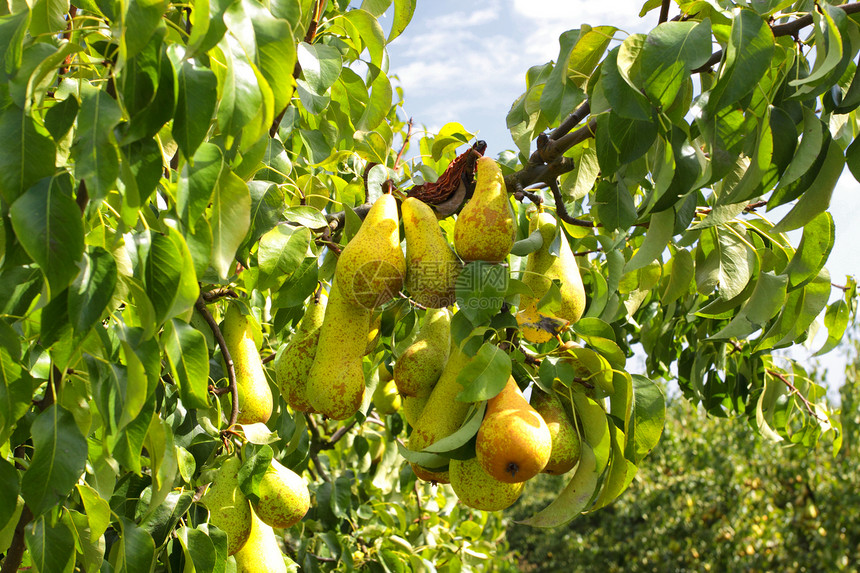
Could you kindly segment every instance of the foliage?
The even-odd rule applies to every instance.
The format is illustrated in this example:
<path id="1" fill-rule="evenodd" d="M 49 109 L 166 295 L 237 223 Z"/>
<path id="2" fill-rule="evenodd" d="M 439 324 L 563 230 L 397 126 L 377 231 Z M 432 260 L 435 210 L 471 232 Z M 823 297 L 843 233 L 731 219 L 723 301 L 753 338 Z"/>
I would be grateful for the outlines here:
<path id="1" fill-rule="evenodd" d="M 628 491 L 606 510 L 591 514 L 548 536 L 523 528 L 509 529 L 507 538 L 519 556 L 522 571 L 556 571 L 563 567 L 576 571 L 765 571 L 856 570 L 854 555 L 860 542 L 860 521 L 848 508 L 858 503 L 857 401 L 860 360 L 855 342 L 852 364 L 848 367 L 846 383 L 840 388 L 841 424 L 845 431 L 845 443 L 836 457 L 819 447 L 811 451 L 799 447 L 783 448 L 764 438 L 752 436 L 742 423 L 721 421 L 679 399 L 671 401 L 663 438 Z M 522 518 L 554 496 L 555 480 L 547 479 L 511 513 Z"/>
<path id="2" fill-rule="evenodd" d="M 412 125 L 401 112 L 402 94 L 388 75 L 386 47 L 411 20 L 416 0 L 367 0 L 353 10 L 345 0 L 35 1 L 0 5 L 0 252 L 0 492 L 0 545 L 6 553 L 4 572 L 22 562 L 39 570 L 224 570 L 225 543 L 197 502 L 224 450 L 240 447 L 249 462 L 266 445 L 284 464 L 311 477 L 315 506 L 304 522 L 284 533 L 284 550 L 307 570 L 327 567 L 401 570 L 411 565 L 447 570 L 488 563 L 502 532 L 501 518 L 465 510 L 446 488 L 419 486 L 402 456 L 428 455 L 397 448 L 408 431 L 400 414 L 380 420 L 367 399 L 353 420 L 339 424 L 291 411 L 281 399 L 267 425 L 232 426 L 229 380 L 217 323 L 232 296 L 262 326 L 260 340 L 267 361 L 283 350 L 319 283 L 330 283 L 339 251 L 354 235 L 369 204 L 391 185 L 400 198 L 414 185 L 436 180 L 473 135 L 458 123 L 419 138 L 420 160 L 403 160 Z M 593 476 L 576 475 L 534 524 L 567 523 L 588 507 L 606 505 L 626 487 L 661 434 L 664 409 L 656 378 L 676 376 L 686 398 L 718 416 L 746 416 L 766 437 L 811 446 L 824 436 L 840 447 L 838 422 L 822 390 L 797 363 L 782 369 L 769 352 L 806 341 L 820 313 L 829 336 L 822 352 L 835 348 L 855 310 L 856 283 L 844 284 L 844 298 L 828 305 L 832 286 L 825 264 L 835 238 L 829 198 L 843 165 L 860 174 L 855 133 L 860 89 L 853 60 L 860 47 L 855 3 L 677 1 L 684 18 L 659 24 L 649 35 L 625 35 L 614 27 L 583 27 L 561 35 L 558 61 L 531 68 L 507 119 L 519 151 L 501 155 L 520 230 L 508 265 L 469 264 L 463 269 L 453 330 L 455 341 L 472 341 L 468 398 L 489 399 L 511 373 L 521 382 L 563 389 L 590 413 L 583 430 Z M 588 295 L 587 316 L 562 335 L 537 346 L 520 340 L 512 310 L 529 291 L 520 280 L 527 254 L 541 247 L 527 232 L 527 214 L 537 201 L 556 213 L 577 257 Z M 364 362 L 369 391 L 378 383 L 378 364 L 396 359 L 422 313 L 405 295 L 382 310 L 380 343 Z M 624 366 L 638 343 L 648 355 L 647 376 L 630 376 Z M 439 456 L 469 447 L 477 426 L 468 422 Z M 574 504 L 571 494 L 587 476 L 594 492 Z M 791 206 L 776 225 L 756 211 Z M 569 340 L 578 340 L 578 371 L 565 360 Z M 548 313 L 558 301 L 553 288 L 539 303 Z M 793 247 L 784 232 L 802 228 L 801 243 Z M 377 19 L 387 11 L 393 25 L 385 32 Z M 451 218 L 440 223 L 450 238 Z"/>

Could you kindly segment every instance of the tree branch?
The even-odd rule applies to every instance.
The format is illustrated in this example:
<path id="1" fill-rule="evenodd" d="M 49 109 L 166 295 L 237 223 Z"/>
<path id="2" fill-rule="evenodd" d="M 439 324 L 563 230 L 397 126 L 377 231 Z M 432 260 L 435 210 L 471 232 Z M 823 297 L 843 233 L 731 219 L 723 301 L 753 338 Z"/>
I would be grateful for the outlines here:
<path id="1" fill-rule="evenodd" d="M 659 19 L 659 23 L 662 24 L 668 20 L 668 16 L 671 0 L 663 0 L 662 2 L 660 14 Z"/>
<path id="2" fill-rule="evenodd" d="M 775 377 L 785 384 L 789 389 L 789 393 L 798 397 L 804 405 L 810 416 L 811 416 L 820 422 L 824 421 L 815 411 L 811 403 L 784 374 L 771 369 L 767 369 L 766 372 Z"/>
<path id="3" fill-rule="evenodd" d="M 563 221 L 573 225 L 592 228 L 598 226 L 594 222 L 578 219 L 568 215 L 560 189 L 556 180 L 553 180 L 548 183 L 552 191 L 556 206 L 556 212 L 559 218 Z"/>
<path id="4" fill-rule="evenodd" d="M 238 393 L 234 364 L 221 330 L 206 306 L 203 296 L 201 295 L 195 303 L 195 307 L 207 323 L 212 331 L 215 339 L 220 348 L 227 367 L 227 374 L 232 403 L 231 413 L 227 429 L 235 425 L 238 417 L 239 404 Z"/>
<path id="5" fill-rule="evenodd" d="M 393 168 L 396 171 L 398 168 L 402 157 L 404 153 L 408 148 L 410 140 L 412 134 L 413 124 L 413 118 L 410 117 L 407 123 L 407 133 L 404 139 L 403 144 L 401 148 L 396 157 Z"/>

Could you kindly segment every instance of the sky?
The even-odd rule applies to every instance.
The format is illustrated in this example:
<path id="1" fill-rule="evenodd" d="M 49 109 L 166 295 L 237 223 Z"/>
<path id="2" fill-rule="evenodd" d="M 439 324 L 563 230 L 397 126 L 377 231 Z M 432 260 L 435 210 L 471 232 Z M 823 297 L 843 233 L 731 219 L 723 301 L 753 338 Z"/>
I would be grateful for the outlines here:
<path id="1" fill-rule="evenodd" d="M 620 29 L 617 35 L 620 41 L 630 33 L 646 33 L 657 25 L 659 10 L 653 10 L 641 19 L 639 13 L 644 0 L 485 0 L 478 2 L 459 0 L 418 0 L 413 20 L 402 35 L 389 45 L 389 73 L 396 76 L 405 93 L 405 112 L 420 126 L 434 132 L 449 122 L 458 122 L 488 143 L 487 155 L 495 157 L 502 151 L 515 148 L 504 121 L 512 103 L 525 91 L 525 75 L 529 67 L 553 60 L 558 56 L 558 37 L 562 32 L 582 26 L 614 25 Z M 827 265 L 834 283 L 844 284 L 846 275 L 860 274 L 860 224 L 851 224 L 860 219 L 860 185 L 846 168 L 835 190 L 830 208 L 836 224 L 836 242 Z M 837 384 L 844 379 L 844 360 L 834 351 L 822 362 L 833 376 L 830 380 Z M 799 243 L 801 230 L 789 234 L 795 247 Z M 826 333 L 822 332 L 812 345 L 820 348 Z M 809 354 L 799 350 L 793 357 L 803 361 Z M 840 292 L 834 288 L 831 300 L 839 298 Z M 767 216 L 777 221 L 779 214 L 771 213 Z M 383 17 L 383 27 L 391 26 Z"/>

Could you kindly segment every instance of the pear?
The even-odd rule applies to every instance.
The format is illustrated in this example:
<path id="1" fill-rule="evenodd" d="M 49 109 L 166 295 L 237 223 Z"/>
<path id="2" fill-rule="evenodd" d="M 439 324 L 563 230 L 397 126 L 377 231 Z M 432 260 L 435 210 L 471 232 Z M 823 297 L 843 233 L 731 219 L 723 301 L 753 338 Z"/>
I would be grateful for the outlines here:
<path id="1" fill-rule="evenodd" d="M 500 168 L 492 158 L 482 157 L 477 160 L 476 184 L 473 196 L 465 205 L 455 221 L 454 234 L 454 245 L 460 258 L 466 261 L 477 261 L 500 262 L 507 257 L 515 241 L 516 227 L 505 184 Z"/>
<path id="2" fill-rule="evenodd" d="M 256 323 L 247 316 L 242 314 L 237 305 L 229 305 L 221 329 L 226 346 L 231 356 L 236 376 L 236 383 L 238 392 L 239 412 L 237 422 L 241 424 L 264 423 L 270 418 L 273 408 L 273 396 L 264 372 L 258 348 L 255 341 L 254 330 Z"/>
<path id="3" fill-rule="evenodd" d="M 392 379 L 385 382 L 380 380 L 373 394 L 372 399 L 374 405 L 377 412 L 382 415 L 388 415 L 393 414 L 399 410 L 403 401 L 397 390 L 396 385 Z"/>
<path id="4" fill-rule="evenodd" d="M 307 379 L 315 357 L 328 296 L 323 292 L 317 297 L 312 297 L 307 309 L 296 331 L 275 365 L 276 382 L 285 401 L 296 411 L 313 412 L 313 409 L 307 397 Z"/>
<path id="5" fill-rule="evenodd" d="M 371 313 L 370 309 L 347 302 L 341 295 L 340 283 L 336 282 L 331 288 L 314 360 L 308 376 L 307 387 L 307 397 L 314 410 L 336 420 L 346 419 L 356 413 L 362 404 L 365 390 L 365 381 L 362 366 L 362 357 L 366 348 Z"/>
<path id="6" fill-rule="evenodd" d="M 461 502 L 474 509 L 489 511 L 499 511 L 511 506 L 520 496 L 524 488 L 525 483 L 507 483 L 495 479 L 484 470 L 475 457 L 467 460 L 452 459 L 449 465 L 449 474 L 451 486 Z"/>
<path id="7" fill-rule="evenodd" d="M 579 435 L 571 419 L 557 394 L 553 393 L 546 393 L 535 388 L 532 393 L 530 403 L 547 424 L 552 440 L 552 449 L 550 457 L 543 472 L 550 474 L 560 475 L 569 471 L 578 463 L 581 449 L 581 443 Z"/>
<path id="8" fill-rule="evenodd" d="M 450 331 L 451 315 L 447 308 L 427 310 L 417 338 L 398 358 L 394 367 L 394 378 L 400 393 L 405 396 L 414 397 L 425 397 L 429 395 L 440 376 L 448 360 L 451 337 Z"/>
<path id="9" fill-rule="evenodd" d="M 420 480 L 436 484 L 446 484 L 450 483 L 449 470 L 437 471 L 430 470 L 414 463 L 410 463 L 414 473 Z"/>
<path id="10" fill-rule="evenodd" d="M 336 269 L 336 278 L 340 285 L 344 299 L 365 309 L 371 309 L 390 300 L 402 290 L 406 272 L 406 263 L 400 244 L 399 225 L 396 199 L 392 195 L 383 194 L 375 202 L 369 211 L 358 232 L 346 246 L 338 258 Z"/>
<path id="11" fill-rule="evenodd" d="M 563 231 L 559 231 L 555 218 L 547 212 L 533 213 L 530 223 L 530 232 L 539 231 L 543 239 L 543 245 L 536 251 L 529 254 L 522 280 L 534 292 L 534 298 L 521 296 L 520 309 L 517 318 L 526 339 L 532 342 L 541 342 L 545 335 L 539 334 L 530 334 L 529 328 L 522 328 L 523 324 L 535 323 L 534 314 L 540 314 L 536 307 L 537 303 L 549 290 L 553 280 L 560 281 L 560 307 L 553 313 L 555 317 L 574 324 L 581 318 L 585 308 L 585 293 L 578 265 Z M 548 251 L 558 231 L 560 235 L 559 256 L 554 256 Z"/>
<path id="12" fill-rule="evenodd" d="M 250 536 L 247 542 L 241 550 L 237 552 L 235 556 L 237 573 L 287 573 L 287 568 L 275 534 L 272 528 L 252 513 L 252 522 Z"/>
<path id="13" fill-rule="evenodd" d="M 254 505 L 254 510 L 258 517 L 267 525 L 277 528 L 285 528 L 290 527 L 300 521 L 306 514 L 310 506 L 310 496 L 306 482 L 302 477 L 273 459 L 259 482 L 259 499 Z"/>
<path id="14" fill-rule="evenodd" d="M 477 458 L 484 470 L 497 480 L 508 483 L 524 482 L 538 474 L 547 466 L 552 450 L 552 439 L 548 426 L 541 416 L 528 404 L 512 376 L 498 395 L 488 401 L 486 412 L 477 434 L 476 445 Z"/>
<path id="15" fill-rule="evenodd" d="M 461 263 L 448 244 L 440 228 L 435 214 L 431 207 L 416 198 L 407 198 L 402 204 L 401 208 L 406 239 L 406 286 L 411 298 L 418 303 L 428 308 L 447 307 L 455 303 L 455 285 L 461 269 Z"/>
<path id="16" fill-rule="evenodd" d="M 468 363 L 470 358 L 461 351 L 456 343 L 452 341 L 449 359 L 443 372 L 431 393 L 420 415 L 413 425 L 413 429 L 409 439 L 409 448 L 414 451 L 420 451 L 439 440 L 453 434 L 464 423 L 470 403 L 457 401 L 456 396 L 463 390 L 463 386 L 457 381 L 458 374 Z M 437 477 L 443 476 L 443 472 L 429 472 L 425 475 L 437 476 L 427 481 L 443 481 Z M 417 470 L 416 475 L 421 476 Z"/>
<path id="17" fill-rule="evenodd" d="M 375 311 L 371 316 L 367 339 L 367 345 L 364 352 L 364 355 L 369 355 L 375 351 L 379 342 L 381 334 L 381 324 L 382 312 Z"/>
<path id="18" fill-rule="evenodd" d="M 544 314 L 537 309 L 537 300 L 521 295 L 520 305 L 522 309 L 517 313 L 516 318 L 520 332 L 527 341 L 534 343 L 542 343 L 547 342 L 565 330 L 569 325 L 568 321 L 560 320 L 551 316 Z"/>
<path id="19" fill-rule="evenodd" d="M 238 456 L 233 456 L 224 460 L 215 477 L 213 482 L 201 499 L 201 503 L 206 506 L 210 513 L 209 522 L 226 533 L 228 541 L 228 554 L 233 555 L 244 546 L 249 538 L 252 528 L 252 512 L 250 503 L 239 487 L 238 473 L 242 463 Z"/>
<path id="20" fill-rule="evenodd" d="M 414 427 L 429 399 L 429 395 L 422 398 L 406 396 L 402 396 L 402 410 L 407 422 L 410 426 Z"/>

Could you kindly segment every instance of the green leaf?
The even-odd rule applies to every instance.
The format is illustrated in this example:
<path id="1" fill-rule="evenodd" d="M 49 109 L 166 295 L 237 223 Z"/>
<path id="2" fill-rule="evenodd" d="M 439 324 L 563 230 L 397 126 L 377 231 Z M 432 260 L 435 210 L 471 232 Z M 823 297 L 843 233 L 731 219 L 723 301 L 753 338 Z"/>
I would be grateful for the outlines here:
<path id="1" fill-rule="evenodd" d="M 543 246 L 543 238 L 541 232 L 536 229 L 526 238 L 515 242 L 511 250 L 511 253 L 517 256 L 523 257 L 531 253 L 536 252 Z"/>
<path id="2" fill-rule="evenodd" d="M 72 157 L 75 163 L 75 177 L 86 181 L 88 192 L 92 200 L 101 200 L 113 189 L 115 180 L 119 174 L 119 155 L 113 136 L 113 130 L 122 117 L 122 112 L 117 102 L 106 91 L 92 87 L 88 82 L 82 82 L 81 87 L 81 108 L 78 115 L 77 128 L 72 149 Z"/>
<path id="3" fill-rule="evenodd" d="M 342 64 L 341 56 L 337 49 L 331 46 L 323 44 L 309 44 L 305 42 L 300 42 L 296 50 L 298 60 L 301 66 L 305 86 L 314 94 L 323 95 L 334 83 L 340 75 Z"/>
<path id="4" fill-rule="evenodd" d="M 10 520 L 16 508 L 20 486 L 20 478 L 17 470 L 14 465 L 4 459 L 0 459 L 0 530 L 2 530 Z"/>
<path id="5" fill-rule="evenodd" d="M 176 533 L 177 538 L 180 540 L 186 552 L 186 560 L 190 560 L 194 567 L 195 573 L 216 572 L 216 564 L 219 556 L 216 552 L 214 544 L 207 533 L 199 529 L 193 529 L 183 526 Z"/>
<path id="6" fill-rule="evenodd" d="M 6 14 L 0 17 L 0 46 L 4 46 L 0 53 L 0 78 L 6 79 L 14 75 L 21 63 L 24 39 L 30 23 L 31 14 L 30 10 L 20 10 L 13 14 Z"/>
<path id="7" fill-rule="evenodd" d="M 828 308 L 824 318 L 824 325 L 828 332 L 828 337 L 824 344 L 814 355 L 819 356 L 831 351 L 837 347 L 842 339 L 849 322 L 850 311 L 849 307 L 844 300 L 838 300 L 832 304 Z"/>
<path id="8" fill-rule="evenodd" d="M 153 537 L 156 547 L 161 547 L 190 507 L 193 501 L 193 493 L 188 491 L 170 491 L 164 501 L 153 510 L 141 524 L 142 528 Z"/>
<path id="9" fill-rule="evenodd" d="M 80 106 L 76 97 L 70 96 L 50 107 L 45 114 L 45 126 L 55 141 L 58 141 L 65 136 L 74 124 Z"/>
<path id="10" fill-rule="evenodd" d="M 319 209 L 309 206 L 300 206 L 289 208 L 284 210 L 283 215 L 285 220 L 291 222 L 301 225 L 310 229 L 320 229 L 325 228 L 328 224 L 325 215 Z"/>
<path id="11" fill-rule="evenodd" d="M 25 415 L 32 405 L 32 399 L 36 386 L 33 379 L 28 370 L 24 368 L 13 356 L 9 351 L 18 350 L 13 347 L 8 347 L 0 345 L 0 378 L 2 382 L 0 386 L 0 440 L 5 443 L 15 428 L 18 421 Z"/>
<path id="12" fill-rule="evenodd" d="M 755 352 L 767 349 L 787 345 L 797 340 L 803 335 L 827 304 L 831 290 L 829 273 L 825 267 L 813 280 L 806 285 L 789 293 L 781 313 L 771 327 L 755 345 Z"/>
<path id="13" fill-rule="evenodd" d="M 220 277 L 225 278 L 231 275 L 236 252 L 247 232 L 250 226 L 251 197 L 247 184 L 231 171 L 226 170 L 222 173 L 215 190 L 209 220 L 212 231 L 212 252 L 211 263 Z"/>
<path id="14" fill-rule="evenodd" d="M 624 267 L 624 274 L 642 268 L 659 258 L 671 240 L 674 233 L 675 211 L 671 209 L 657 213 L 652 213 L 647 233 L 641 245 Z"/>
<path id="15" fill-rule="evenodd" d="M 665 396 L 661 388 L 655 382 L 644 376 L 633 374 L 633 401 L 632 412 L 625 450 L 625 456 L 637 466 L 641 461 L 658 443 L 664 427 L 666 408 Z"/>
<path id="16" fill-rule="evenodd" d="M 773 229 L 774 234 L 796 229 L 804 226 L 829 207 L 832 193 L 845 165 L 845 158 L 841 149 L 835 141 L 831 141 L 824 163 L 815 179 L 800 199 L 789 212 Z"/>
<path id="17" fill-rule="evenodd" d="M 489 399 L 497 395 L 506 385 L 511 375 L 512 364 L 509 355 L 492 343 L 487 342 L 482 345 L 478 352 L 458 374 L 457 381 L 465 388 L 457 395 L 456 400 L 462 402 L 476 402 Z"/>
<path id="18" fill-rule="evenodd" d="M 92 537 L 98 539 L 105 532 L 111 521 L 111 516 L 110 507 L 107 501 L 100 496 L 98 492 L 87 484 L 78 484 L 77 489 L 82 501 Z"/>
<path id="19" fill-rule="evenodd" d="M 596 490 L 600 473 L 596 471 L 597 464 L 593 449 L 586 443 L 582 443 L 579 463 L 570 481 L 551 504 L 539 512 L 520 523 L 536 527 L 549 528 L 561 526 L 570 522 L 589 506 Z"/>
<path id="20" fill-rule="evenodd" d="M 192 59 L 184 61 L 178 71 L 178 92 L 176 110 L 173 123 L 172 132 L 173 136 L 186 159 L 194 158 L 209 129 L 217 102 L 217 79 L 215 74 L 209 69 L 199 65 Z"/>
<path id="21" fill-rule="evenodd" d="M 125 59 L 130 59 L 146 46 L 155 30 L 161 23 L 161 18 L 169 4 L 169 0 L 129 0 L 121 5 L 125 10 L 122 31 L 121 46 L 120 50 Z"/>
<path id="22" fill-rule="evenodd" d="M 121 154 L 122 160 L 120 176 L 125 188 L 124 200 L 122 206 L 122 213 L 123 219 L 135 223 L 138 217 L 138 212 L 145 204 L 158 185 L 164 171 L 162 151 L 157 141 L 151 136 L 134 142 L 121 148 Z"/>
<path id="23" fill-rule="evenodd" d="M 208 397 L 209 367 L 207 343 L 203 334 L 186 323 L 175 318 L 165 324 L 164 330 L 161 336 L 161 343 L 164 348 L 174 379 L 178 385 L 182 402 L 188 408 L 205 408 L 209 406 Z"/>
<path id="24" fill-rule="evenodd" d="M 486 407 L 486 402 L 482 401 L 476 405 L 469 415 L 467 415 L 466 420 L 458 430 L 426 447 L 423 451 L 433 453 L 442 453 L 451 452 L 466 445 L 477 433 L 483 420 Z"/>
<path id="25" fill-rule="evenodd" d="M 111 253 L 99 247 L 93 247 L 88 254 L 84 254 L 82 268 L 70 288 L 68 296 L 68 308 L 69 318 L 75 333 L 84 333 L 100 319 L 112 297 L 117 283 L 117 265 Z"/>
<path id="26" fill-rule="evenodd" d="M 125 516 L 120 517 L 121 532 L 111 551 L 110 562 L 113 567 L 113 571 L 117 573 L 149 573 L 155 565 L 155 544 L 152 537 L 143 529 Z"/>
<path id="27" fill-rule="evenodd" d="M 826 154 L 822 152 L 822 146 L 830 140 L 825 140 L 826 127 L 821 120 L 811 108 L 803 107 L 803 135 L 791 161 L 782 176 L 771 197 L 768 201 L 768 208 L 771 209 L 792 200 L 808 187 L 808 182 L 805 186 L 800 183 L 793 186 L 791 184 L 808 175 L 821 156 L 822 160 Z M 821 168 L 813 170 L 813 178 Z M 800 187 L 797 191 L 793 191 L 793 187 Z"/>
<path id="28" fill-rule="evenodd" d="M 681 249 L 676 252 L 671 261 L 671 270 L 669 273 L 669 279 L 665 290 L 661 296 L 661 304 L 666 305 L 675 301 L 686 294 L 695 275 L 694 262 L 692 256 L 688 250 Z"/>
<path id="29" fill-rule="evenodd" d="M 266 134 L 274 116 L 272 91 L 265 79 L 250 59 L 246 49 L 233 33 L 224 36 L 219 45 L 225 70 L 218 74 L 220 100 L 218 101 L 217 118 L 218 126 L 223 133 L 239 141 L 242 148 L 248 148 Z"/>
<path id="30" fill-rule="evenodd" d="M 46 130 L 21 109 L 15 106 L 10 106 L 0 112 L 0 141 L 4 142 L 3 153 L 0 153 L 0 195 L 10 205 L 23 193 L 39 181 L 52 175 L 55 170 L 56 148 Z"/>
<path id="31" fill-rule="evenodd" d="M 311 240 L 310 230 L 305 227 L 292 227 L 285 225 L 279 225 L 261 237 L 257 254 L 260 274 L 258 285 L 259 289 L 275 288 L 280 285 L 282 281 L 292 273 L 309 254 L 308 250 Z"/>
<path id="32" fill-rule="evenodd" d="M 784 275 L 775 275 L 770 272 L 764 272 L 759 274 L 755 287 L 748 301 L 731 322 L 718 332 L 712 335 L 710 339 L 745 338 L 750 334 L 762 327 L 782 309 L 787 292 L 788 278 Z"/>
<path id="33" fill-rule="evenodd" d="M 404 31 L 411 20 L 416 8 L 417 0 L 394 0 L 395 10 L 392 25 L 386 42 L 390 43 Z"/>
<path id="34" fill-rule="evenodd" d="M 458 276 L 455 289 L 457 302 L 461 313 L 474 324 L 482 324 L 488 321 L 499 312 L 504 302 L 504 298 L 508 288 L 509 274 L 508 269 L 504 266 L 480 262 L 473 262 L 466 265 Z"/>
<path id="35" fill-rule="evenodd" d="M 604 227 L 608 230 L 625 229 L 630 227 L 636 220 L 636 210 L 632 195 L 624 185 L 619 182 L 611 182 L 604 179 L 598 185 L 595 195 L 595 204 L 597 208 L 597 216 Z"/>
<path id="36" fill-rule="evenodd" d="M 720 300 L 730 300 L 743 291 L 752 276 L 756 261 L 755 254 L 737 234 L 723 227 L 714 227 L 702 233 L 696 255 L 696 280 L 697 288 L 701 294 L 709 294 L 719 287 Z"/>
<path id="37" fill-rule="evenodd" d="M 220 175 L 224 166 L 224 161 L 221 149 L 212 143 L 205 143 L 198 146 L 193 157 L 181 172 L 177 189 L 177 207 L 180 217 L 187 228 L 194 228 L 199 218 L 205 211 L 219 182 Z"/>
<path id="38" fill-rule="evenodd" d="M 19 240 L 29 256 L 38 263 L 49 285 L 51 296 L 57 295 L 67 287 L 78 273 L 77 263 L 84 253 L 84 236 L 80 210 L 72 197 L 71 179 L 66 173 L 59 176 L 41 180 L 22 195 L 12 204 L 9 211 L 12 225 Z"/>
<path id="39" fill-rule="evenodd" d="M 31 430 L 34 453 L 29 467 L 23 476 L 21 493 L 33 514 L 38 517 L 60 502 L 72 489 L 84 471 L 87 457 L 87 442 L 79 430 L 72 414 L 57 404 L 52 404 L 41 413 L 34 421 Z"/>
<path id="40" fill-rule="evenodd" d="M 360 54 L 367 48 L 372 65 L 380 69 L 384 67 L 385 49 L 385 37 L 382 27 L 374 16 L 365 10 L 358 9 L 348 11 L 343 17 L 350 24 L 345 26 L 347 32 L 356 45 L 356 50 Z"/>
<path id="41" fill-rule="evenodd" d="M 770 27 L 764 19 L 752 10 L 741 8 L 736 12 L 732 21 L 731 34 L 719 72 L 719 78 L 711 91 L 707 105 L 713 114 L 725 107 L 734 104 L 752 91 L 769 68 L 773 54 L 775 41 Z"/>
<path id="42" fill-rule="evenodd" d="M 238 481 L 243 493 L 253 501 L 259 498 L 259 487 L 261 479 L 268 469 L 270 467 L 274 452 L 269 445 L 262 445 L 258 447 L 247 448 L 245 452 L 245 461 L 240 469 L 238 473 Z"/>
<path id="43" fill-rule="evenodd" d="M 794 289 L 805 284 L 814 278 L 824 266 L 835 243 L 835 226 L 831 213 L 824 212 L 819 214 L 803 227 L 803 233 L 801 241 L 793 257 L 783 272 L 788 275 L 790 289 Z"/>
<path id="44" fill-rule="evenodd" d="M 75 560 L 75 540 L 72 532 L 63 519 L 51 526 L 45 516 L 39 516 L 27 528 L 25 534 L 25 540 L 31 561 L 35 569 L 40 573 L 69 573 L 74 570 Z"/>
<path id="45" fill-rule="evenodd" d="M 273 17 L 265 6 L 254 1 L 245 1 L 243 6 L 252 24 L 256 42 L 258 65 L 262 74 L 272 89 L 274 97 L 274 112 L 279 112 L 289 105 L 289 99 L 292 93 L 292 76 L 297 57 L 296 52 L 296 44 L 290 24 L 285 20 Z"/>
<path id="46" fill-rule="evenodd" d="M 710 20 L 706 19 L 700 22 L 665 22 L 654 28 L 648 36 L 640 56 L 640 73 L 642 78 L 644 91 L 657 106 L 665 108 L 672 104 L 681 88 L 690 76 L 690 71 L 706 63 L 711 54 L 711 29 Z"/>
<path id="47" fill-rule="evenodd" d="M 184 239 L 178 231 L 169 227 L 167 235 L 152 233 L 150 247 L 145 268 L 145 281 L 146 293 L 153 306 L 156 322 L 160 324 L 170 318 L 186 311 L 192 307 L 197 299 L 199 291 L 192 258 Z"/>

